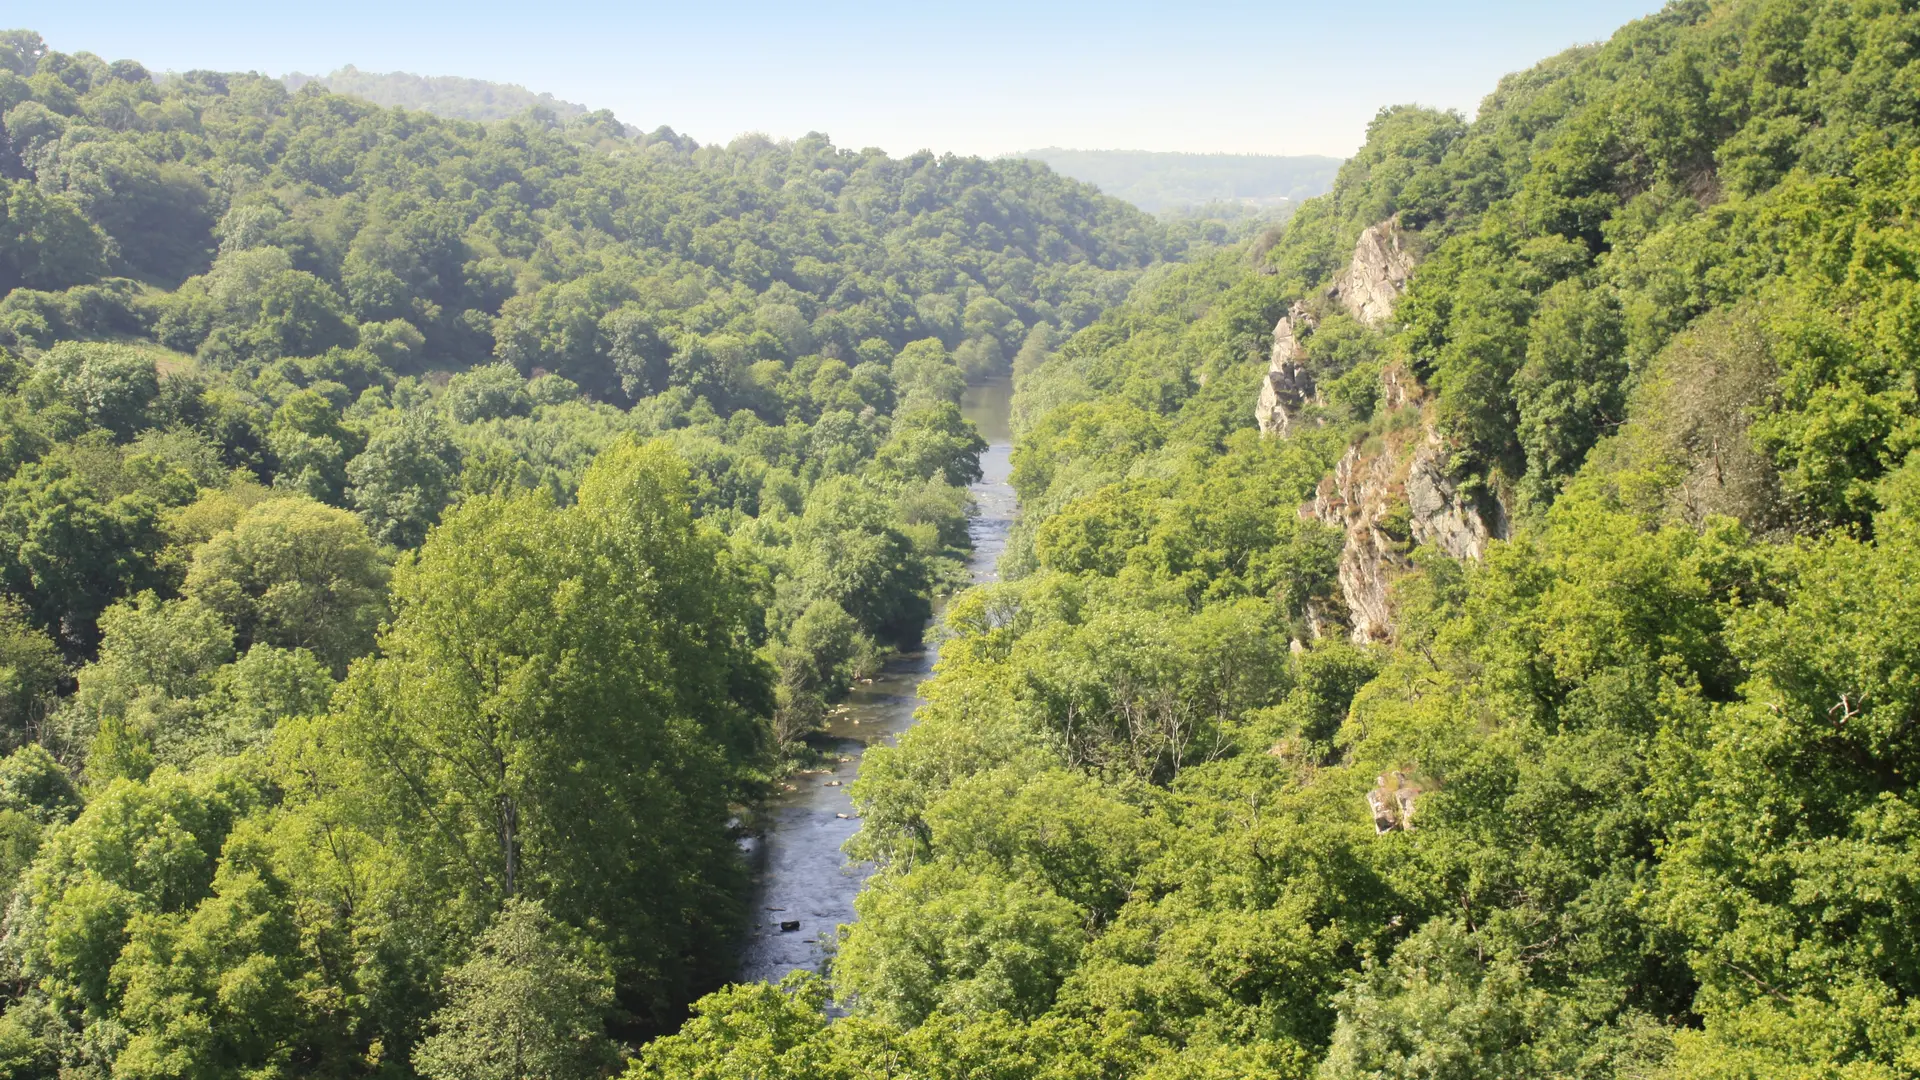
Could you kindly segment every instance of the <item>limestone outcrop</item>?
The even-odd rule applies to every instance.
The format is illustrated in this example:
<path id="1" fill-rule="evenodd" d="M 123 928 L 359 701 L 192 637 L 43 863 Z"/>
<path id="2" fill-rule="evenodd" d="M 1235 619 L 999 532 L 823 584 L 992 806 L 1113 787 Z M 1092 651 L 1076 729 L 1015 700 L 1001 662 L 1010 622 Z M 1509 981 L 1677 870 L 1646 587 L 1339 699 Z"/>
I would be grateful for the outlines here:
<path id="1" fill-rule="evenodd" d="M 1391 831 L 1413 831 L 1413 819 L 1418 797 L 1422 792 L 1421 786 L 1400 769 L 1378 775 L 1375 788 L 1368 792 L 1366 799 L 1376 827 L 1376 834 L 1384 834 Z"/>
<path id="2" fill-rule="evenodd" d="M 1485 512 L 1462 493 L 1451 473 L 1444 440 L 1428 418 L 1418 426 L 1352 445 L 1319 487 L 1313 500 L 1300 509 L 1301 516 L 1342 530 L 1345 536 L 1337 573 L 1354 642 L 1390 642 L 1395 635 L 1391 583 L 1412 569 L 1411 552 L 1416 544 L 1426 544 L 1455 559 L 1476 560 L 1483 557 L 1491 541 L 1508 536 L 1506 511 L 1497 502 Z"/>
<path id="3" fill-rule="evenodd" d="M 1412 274 L 1414 260 L 1395 221 L 1390 219 L 1366 228 L 1360 237 L 1349 265 L 1326 291 L 1326 297 L 1343 305 L 1356 319 L 1376 328 L 1386 322 Z M 1307 304 L 1297 301 L 1275 325 L 1269 369 L 1264 378 L 1254 414 L 1262 434 L 1289 434 L 1305 404 L 1318 401 L 1314 378 L 1305 364 L 1306 354 L 1301 341 L 1316 328 L 1317 319 Z M 1412 377 L 1396 370 L 1407 385 L 1390 379 L 1383 385 L 1388 410 L 1400 408 L 1411 400 Z"/>
<path id="4" fill-rule="evenodd" d="M 1462 493 L 1423 387 L 1413 373 L 1396 360 L 1380 372 L 1380 411 L 1411 421 L 1351 446 L 1299 514 L 1342 531 L 1345 538 L 1338 568 L 1348 627 L 1355 642 L 1386 642 L 1394 637 L 1392 582 L 1412 569 L 1411 552 L 1416 545 L 1427 545 L 1457 560 L 1481 559 L 1492 541 L 1507 536 L 1507 514 L 1497 503 L 1483 508 Z M 1358 239 L 1352 260 L 1324 295 L 1363 322 L 1377 328 L 1388 321 L 1412 274 L 1414 255 L 1392 219 L 1367 228 Z M 1303 407 L 1320 401 L 1302 342 L 1316 328 L 1316 316 L 1308 304 L 1297 302 L 1276 325 L 1270 363 L 1255 410 L 1261 432 L 1286 437 L 1299 422 Z M 1335 619 L 1308 606 L 1309 631 L 1317 637 L 1336 630 Z"/>
<path id="5" fill-rule="evenodd" d="M 1301 516 L 1344 531 L 1345 538 L 1337 570 L 1353 640 L 1360 643 L 1389 641 L 1392 637 L 1392 612 L 1389 591 L 1390 580 L 1409 569 L 1410 536 L 1398 536 L 1389 515 L 1397 499 L 1394 454 L 1378 451 L 1369 452 L 1363 443 L 1351 446 L 1330 475 L 1322 480 L 1312 502 L 1301 508 Z"/>
<path id="6" fill-rule="evenodd" d="M 1263 381 L 1255 412 L 1256 420 L 1263 434 L 1288 435 L 1304 404 L 1316 399 L 1316 389 L 1311 375 L 1304 365 L 1306 357 L 1300 338 L 1315 327 L 1315 318 L 1303 303 L 1297 302 L 1276 324 L 1269 369 Z"/>
<path id="7" fill-rule="evenodd" d="M 1448 455 L 1437 430 L 1428 427 L 1426 438 L 1410 460 L 1404 487 L 1413 538 L 1459 560 L 1477 560 L 1483 557 L 1492 540 L 1506 538 L 1509 530 L 1504 506 L 1493 500 L 1485 513 L 1461 495 L 1449 469 Z"/>
<path id="8" fill-rule="evenodd" d="M 1328 294 L 1357 319 L 1370 326 L 1380 326 L 1389 319 L 1412 274 L 1414 260 L 1395 221 L 1390 219 L 1366 228 L 1360 236 L 1348 267 L 1335 281 Z"/>
<path id="9" fill-rule="evenodd" d="M 1381 371 L 1381 384 L 1380 409 L 1386 413 L 1392 413 L 1424 400 L 1424 391 L 1416 377 L 1399 362 L 1394 360 Z"/>

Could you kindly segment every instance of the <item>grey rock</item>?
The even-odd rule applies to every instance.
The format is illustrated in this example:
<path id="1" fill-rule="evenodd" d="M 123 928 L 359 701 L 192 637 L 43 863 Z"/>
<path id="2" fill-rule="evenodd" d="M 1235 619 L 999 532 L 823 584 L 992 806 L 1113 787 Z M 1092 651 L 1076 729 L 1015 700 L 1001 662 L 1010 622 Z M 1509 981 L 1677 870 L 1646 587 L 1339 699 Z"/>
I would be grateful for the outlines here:
<path id="1" fill-rule="evenodd" d="M 1426 437 L 1409 464 L 1405 487 L 1414 539 L 1459 560 L 1477 560 L 1483 557 L 1491 541 L 1508 536 L 1506 509 L 1495 500 L 1490 508 L 1492 521 L 1458 492 L 1458 487 L 1448 471 L 1448 456 L 1438 432 L 1428 427 Z"/>
<path id="2" fill-rule="evenodd" d="M 1392 412 L 1417 404 L 1424 398 L 1424 392 L 1415 377 L 1400 362 L 1391 362 L 1383 368 L 1380 379 L 1381 385 L 1380 405 L 1383 411 Z"/>
<path id="3" fill-rule="evenodd" d="M 1398 769 L 1377 776 L 1376 787 L 1367 793 L 1366 799 L 1374 820 L 1377 835 L 1393 831 L 1412 831 L 1416 803 L 1422 787 Z"/>
<path id="4" fill-rule="evenodd" d="M 1269 367 L 1254 412 L 1261 433 L 1287 435 L 1304 405 L 1310 401 L 1317 401 L 1317 391 L 1311 374 L 1305 366 L 1306 354 L 1299 338 L 1315 327 L 1314 315 L 1302 304 L 1298 302 L 1276 323 Z"/>
<path id="5" fill-rule="evenodd" d="M 1388 588 L 1391 580 L 1410 566 L 1400 541 L 1382 528 L 1393 505 L 1395 457 L 1389 452 L 1364 453 L 1362 443 L 1351 446 L 1330 475 L 1324 479 L 1305 514 L 1346 533 L 1337 573 L 1347 608 L 1352 640 L 1360 643 L 1389 641 L 1392 637 L 1392 612 Z"/>
<path id="6" fill-rule="evenodd" d="M 1329 292 L 1357 319 L 1371 326 L 1380 326 L 1388 320 L 1413 271 L 1413 256 L 1404 243 L 1397 223 L 1390 219 L 1369 227 L 1362 232 L 1347 270 L 1338 277 Z"/>
<path id="7" fill-rule="evenodd" d="M 1427 544 L 1457 560 L 1480 560 L 1493 540 L 1507 538 L 1508 524 L 1505 509 L 1496 502 L 1485 513 L 1464 496 L 1449 471 L 1445 443 L 1431 424 L 1421 427 L 1411 448 L 1405 437 L 1385 439 L 1378 449 L 1367 450 L 1365 442 L 1351 445 L 1330 476 L 1323 479 L 1313 501 L 1301 509 L 1301 515 L 1340 529 L 1346 534 L 1337 571 L 1354 642 L 1390 642 L 1395 634 L 1390 584 L 1413 567 L 1409 554 L 1414 543 Z M 1404 503 L 1407 513 L 1402 519 L 1395 510 Z M 1310 627 L 1319 637 L 1321 626 Z"/>

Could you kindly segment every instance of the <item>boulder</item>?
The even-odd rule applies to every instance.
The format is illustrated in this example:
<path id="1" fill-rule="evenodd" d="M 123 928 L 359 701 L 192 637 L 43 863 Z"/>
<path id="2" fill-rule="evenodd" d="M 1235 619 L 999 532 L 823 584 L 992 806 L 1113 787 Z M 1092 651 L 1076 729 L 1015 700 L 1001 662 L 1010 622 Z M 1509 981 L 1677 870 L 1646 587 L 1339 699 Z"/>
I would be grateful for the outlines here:
<path id="1" fill-rule="evenodd" d="M 1377 776 L 1375 787 L 1367 793 L 1366 800 L 1378 834 L 1394 831 L 1411 831 L 1417 799 L 1422 787 L 1404 772 L 1397 769 Z"/>

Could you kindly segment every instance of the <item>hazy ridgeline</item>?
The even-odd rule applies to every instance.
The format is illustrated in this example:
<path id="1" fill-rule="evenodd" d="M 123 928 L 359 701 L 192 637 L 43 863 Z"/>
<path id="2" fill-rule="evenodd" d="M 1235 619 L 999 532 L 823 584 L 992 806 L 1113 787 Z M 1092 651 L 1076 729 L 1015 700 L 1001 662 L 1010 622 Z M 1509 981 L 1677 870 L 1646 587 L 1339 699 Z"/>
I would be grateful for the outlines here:
<path id="1" fill-rule="evenodd" d="M 1153 213 L 1194 209 L 1211 204 L 1232 204 L 1272 212 L 1324 193 L 1330 186 L 1342 161 L 1332 157 L 1205 154 L 1112 150 L 1071 150 L 1052 147 L 1008 156 L 1043 162 L 1060 174 L 1097 186 L 1100 190 Z"/>
<path id="2" fill-rule="evenodd" d="M 449 119 L 487 122 L 508 119 L 538 108 L 564 122 L 584 115 L 590 111 L 586 106 L 559 100 L 548 93 L 536 93 L 516 84 L 503 84 L 453 76 L 423 76 L 401 72 L 384 73 L 364 72 L 348 65 L 327 75 L 289 74 L 282 80 L 292 92 L 309 83 L 317 83 L 335 93 L 352 96 L 380 105 L 422 111 Z"/>

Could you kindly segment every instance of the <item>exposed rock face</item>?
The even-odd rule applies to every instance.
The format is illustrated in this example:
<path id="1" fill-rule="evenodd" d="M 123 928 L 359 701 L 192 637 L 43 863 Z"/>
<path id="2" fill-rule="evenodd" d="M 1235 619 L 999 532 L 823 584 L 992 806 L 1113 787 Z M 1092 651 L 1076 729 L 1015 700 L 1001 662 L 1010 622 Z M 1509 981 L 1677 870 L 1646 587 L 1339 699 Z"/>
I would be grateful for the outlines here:
<path id="1" fill-rule="evenodd" d="M 1481 559 L 1491 541 L 1508 535 L 1505 511 L 1496 505 L 1489 519 L 1460 494 L 1450 474 L 1444 443 L 1431 423 L 1412 431 L 1390 434 L 1372 448 L 1365 442 L 1350 447 L 1330 476 L 1323 479 L 1313 501 L 1300 509 L 1302 516 L 1341 529 L 1346 535 L 1337 572 L 1348 611 L 1352 639 L 1359 643 L 1392 641 L 1394 632 L 1390 585 L 1412 567 L 1410 552 L 1416 543 L 1430 545 L 1455 559 Z"/>
<path id="2" fill-rule="evenodd" d="M 1496 500 L 1489 508 L 1491 515 L 1486 515 L 1458 494 L 1458 486 L 1449 473 L 1447 453 L 1436 429 L 1428 427 L 1427 437 L 1410 460 L 1404 487 L 1413 538 L 1459 560 L 1477 560 L 1484 556 L 1490 541 L 1508 536 L 1508 524 L 1504 508 Z"/>
<path id="3" fill-rule="evenodd" d="M 1348 269 L 1338 277 L 1329 291 L 1356 319 L 1371 326 L 1379 326 L 1388 320 L 1412 273 L 1413 263 L 1411 252 L 1406 249 L 1396 222 L 1389 220 L 1369 227 L 1361 233 Z"/>
<path id="4" fill-rule="evenodd" d="M 1354 444 L 1340 460 L 1332 474 L 1322 480 L 1313 501 L 1301 509 L 1301 515 L 1342 530 L 1346 536 L 1338 567 L 1338 577 L 1347 606 L 1352 639 L 1360 643 L 1389 641 L 1392 637 L 1392 613 L 1388 590 L 1390 580 L 1409 568 L 1407 536 L 1394 536 L 1396 523 L 1388 518 L 1401 496 L 1396 453 L 1364 451 L 1363 444 Z"/>
<path id="5" fill-rule="evenodd" d="M 1312 501 L 1300 509 L 1301 516 L 1339 529 L 1346 535 L 1338 568 L 1352 639 L 1359 643 L 1391 641 L 1394 631 L 1390 584 L 1412 568 L 1410 553 L 1415 544 L 1426 544 L 1458 560 L 1483 558 L 1490 541 L 1507 536 L 1507 513 L 1496 504 L 1485 514 L 1462 495 L 1451 473 L 1445 444 L 1429 414 L 1420 425 L 1351 446 L 1331 474 L 1323 479 Z M 1413 271 L 1413 258 L 1394 220 L 1366 228 L 1358 240 L 1352 261 L 1326 293 L 1359 320 L 1375 327 L 1387 322 Z M 1270 365 L 1255 409 L 1262 433 L 1289 435 L 1304 406 L 1319 399 L 1300 339 L 1315 328 L 1314 314 L 1301 302 L 1276 324 Z M 1427 396 L 1412 372 L 1395 362 L 1381 372 L 1381 404 L 1387 413 L 1422 408 Z M 1309 631 L 1317 638 L 1334 629 L 1334 619 L 1308 605 Z M 1398 827 L 1408 827 L 1412 808 L 1410 791 L 1404 806 L 1393 802 L 1390 818 Z"/>
<path id="6" fill-rule="evenodd" d="M 1262 434 L 1288 434 L 1302 407 L 1309 401 L 1316 399 L 1316 389 L 1311 375 L 1304 366 L 1305 352 L 1299 336 L 1314 329 L 1315 319 L 1303 303 L 1296 302 L 1285 316 L 1276 324 L 1269 368 L 1256 407 L 1256 419 Z"/>
<path id="7" fill-rule="evenodd" d="M 1390 413 L 1419 402 L 1424 398 L 1424 391 L 1413 374 L 1397 361 L 1387 365 L 1381 372 L 1381 410 Z"/>
<path id="8" fill-rule="evenodd" d="M 1363 230 L 1349 266 L 1328 289 L 1326 295 L 1342 304 L 1354 317 L 1374 327 L 1388 320 L 1413 271 L 1413 260 L 1396 223 L 1390 219 Z M 1304 365 L 1305 352 L 1300 339 L 1315 329 L 1315 316 L 1305 304 L 1297 301 L 1275 327 L 1270 364 L 1256 404 L 1256 419 L 1263 434 L 1289 434 L 1304 403 L 1318 400 L 1313 377 Z M 1383 383 L 1389 410 L 1400 408 L 1417 398 L 1417 385 L 1409 374 L 1395 367 Z"/>

